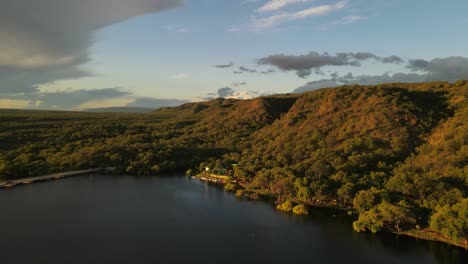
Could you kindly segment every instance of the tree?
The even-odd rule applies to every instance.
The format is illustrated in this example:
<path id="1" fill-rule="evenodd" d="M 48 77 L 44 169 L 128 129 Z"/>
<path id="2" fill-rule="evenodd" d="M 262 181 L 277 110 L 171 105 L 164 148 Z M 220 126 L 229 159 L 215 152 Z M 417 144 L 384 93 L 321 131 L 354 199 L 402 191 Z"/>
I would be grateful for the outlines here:
<path id="1" fill-rule="evenodd" d="M 416 221 L 413 215 L 409 209 L 400 206 L 396 206 L 384 201 L 370 210 L 360 214 L 358 220 L 353 223 L 354 229 L 359 232 L 368 230 L 374 233 L 378 232 L 382 229 L 393 230 L 400 232 L 403 227 L 408 225 L 415 224 Z"/>
<path id="2" fill-rule="evenodd" d="M 337 190 L 337 193 L 338 197 L 342 200 L 343 204 L 347 204 L 351 202 L 353 199 L 354 189 L 355 185 L 353 183 L 349 182 L 348 182 L 344 184 Z"/>
<path id="3" fill-rule="evenodd" d="M 294 184 L 296 191 L 296 197 L 300 199 L 306 201 L 310 201 L 308 200 L 312 199 L 312 194 L 309 185 L 309 180 L 306 176 L 305 178 L 296 178 Z"/>
<path id="4" fill-rule="evenodd" d="M 310 169 L 313 173 L 315 177 L 319 180 L 323 179 L 321 178 L 329 175 L 330 167 L 325 161 L 321 160 L 318 160 L 312 165 Z"/>
<path id="5" fill-rule="evenodd" d="M 268 172 L 261 171 L 257 173 L 257 174 L 254 178 L 251 183 L 251 186 L 254 187 L 263 189 L 267 189 L 269 185 L 270 181 L 270 173 Z"/>
<path id="6" fill-rule="evenodd" d="M 385 191 L 377 189 L 374 187 L 369 188 L 371 189 L 366 190 L 362 190 L 357 193 L 353 200 L 353 206 L 360 212 L 364 212 L 369 210 L 373 207 L 380 203 L 382 200 L 386 199 L 387 196 Z"/>
<path id="7" fill-rule="evenodd" d="M 462 199 L 462 201 L 451 206 L 447 205 L 440 208 L 433 214 L 430 220 L 430 227 L 439 232 L 453 239 L 458 241 L 462 239 L 468 239 L 468 198 Z"/>

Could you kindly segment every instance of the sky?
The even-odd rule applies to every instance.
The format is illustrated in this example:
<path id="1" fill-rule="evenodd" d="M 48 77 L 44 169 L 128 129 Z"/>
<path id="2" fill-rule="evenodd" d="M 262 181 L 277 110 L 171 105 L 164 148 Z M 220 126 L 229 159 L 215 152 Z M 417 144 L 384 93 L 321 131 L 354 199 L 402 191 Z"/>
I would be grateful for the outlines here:
<path id="1" fill-rule="evenodd" d="M 141 107 L 154 108 L 217 98 L 250 98 L 268 94 L 298 92 L 347 84 L 374 84 L 391 82 L 452 81 L 468 78 L 468 15 L 468 1 L 462 0 L 256 0 L 46 0 L 39 1 L 21 0 L 1 0 L 0 21 L 0 108 L 13 108 L 75 110 L 105 107 Z"/>

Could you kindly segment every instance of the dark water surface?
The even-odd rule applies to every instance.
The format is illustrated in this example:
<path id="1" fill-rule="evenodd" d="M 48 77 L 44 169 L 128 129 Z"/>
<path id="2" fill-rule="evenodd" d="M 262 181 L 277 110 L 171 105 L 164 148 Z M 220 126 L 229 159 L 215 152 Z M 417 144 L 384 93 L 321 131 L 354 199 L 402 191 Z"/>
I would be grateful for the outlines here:
<path id="1" fill-rule="evenodd" d="M 355 234 L 347 217 L 333 217 L 334 212 L 326 210 L 317 210 L 309 217 L 297 217 L 279 213 L 267 202 L 244 202 L 216 187 L 182 177 L 148 178 L 116 176 L 90 175 L 19 187 L 0 191 L 0 264 L 21 263 L 183 263 L 360 263 L 410 263 L 414 264 L 449 263 L 468 263 L 467 251 L 445 244 L 389 235 Z"/>

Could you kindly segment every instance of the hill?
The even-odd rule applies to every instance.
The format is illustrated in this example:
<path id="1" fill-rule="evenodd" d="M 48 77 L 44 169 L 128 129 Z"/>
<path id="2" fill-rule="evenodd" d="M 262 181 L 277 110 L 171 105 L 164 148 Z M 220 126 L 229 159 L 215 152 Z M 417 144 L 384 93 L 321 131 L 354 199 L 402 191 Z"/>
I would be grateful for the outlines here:
<path id="1" fill-rule="evenodd" d="M 268 96 L 248 100 L 218 99 L 206 102 L 188 103 L 177 107 L 157 109 L 145 114 L 99 114 L 58 112 L 8 111 L 0 112 L 0 174 L 7 179 L 67 170 L 109 166 L 117 167 L 121 173 L 149 175 L 191 169 L 196 173 L 207 167 L 217 170 L 227 170 L 247 191 L 271 195 L 280 203 L 288 200 L 315 206 L 332 206 L 356 212 L 357 216 L 354 226 L 355 230 L 376 232 L 382 230 L 397 232 L 415 230 L 420 233 L 437 231 L 439 239 L 466 247 L 468 230 L 467 194 L 468 188 L 468 81 L 459 81 L 453 84 L 442 82 L 411 84 L 389 84 L 374 86 L 347 86 L 304 93 Z"/>
<path id="2" fill-rule="evenodd" d="M 147 113 L 152 111 L 154 109 L 148 108 L 126 107 L 109 107 L 107 108 L 96 108 L 84 109 L 83 112 L 88 112 L 107 113 Z"/>

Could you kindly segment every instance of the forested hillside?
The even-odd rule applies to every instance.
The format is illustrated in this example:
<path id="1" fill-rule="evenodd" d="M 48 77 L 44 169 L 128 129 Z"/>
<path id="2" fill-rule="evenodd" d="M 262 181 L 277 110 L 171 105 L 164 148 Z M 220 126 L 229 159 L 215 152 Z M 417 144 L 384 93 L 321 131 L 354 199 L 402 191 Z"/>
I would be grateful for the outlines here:
<path id="1" fill-rule="evenodd" d="M 429 227 L 465 247 L 468 234 L 468 81 L 459 81 L 453 84 L 442 82 L 414 84 L 389 84 L 369 87 L 351 86 L 320 90 L 301 94 L 276 95 L 248 100 L 218 99 L 209 102 L 189 103 L 178 107 L 159 109 L 147 114 L 103 114 L 5 110 L 0 112 L 0 173 L 4 180 L 66 170 L 113 166 L 122 173 L 147 175 L 191 169 L 195 171 L 206 167 L 227 169 L 249 189 L 277 196 L 279 202 L 288 200 L 310 204 L 322 204 L 354 209 L 360 214 L 353 226 L 358 231 L 366 231 L 422 229 Z"/>

